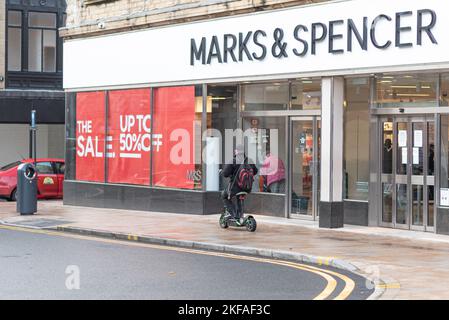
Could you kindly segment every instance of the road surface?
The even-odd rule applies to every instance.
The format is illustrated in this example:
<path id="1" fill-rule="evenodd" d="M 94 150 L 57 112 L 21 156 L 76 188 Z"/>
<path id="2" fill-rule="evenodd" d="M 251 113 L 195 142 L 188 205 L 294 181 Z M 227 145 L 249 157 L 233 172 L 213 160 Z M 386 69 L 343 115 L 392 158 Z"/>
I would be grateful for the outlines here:
<path id="1" fill-rule="evenodd" d="M 0 226 L 0 299 L 195 299 L 223 299 L 228 300 L 257 299 L 365 299 L 374 292 L 367 287 L 365 279 L 350 273 L 326 267 L 252 257 L 153 245 L 80 236 L 46 231 Z"/>

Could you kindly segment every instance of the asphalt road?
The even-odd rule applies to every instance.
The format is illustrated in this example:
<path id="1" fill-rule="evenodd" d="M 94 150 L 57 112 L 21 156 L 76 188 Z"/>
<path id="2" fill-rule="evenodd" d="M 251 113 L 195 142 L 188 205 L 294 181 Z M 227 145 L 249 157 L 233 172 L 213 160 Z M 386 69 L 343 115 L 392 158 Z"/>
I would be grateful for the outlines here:
<path id="1" fill-rule="evenodd" d="M 310 299 L 319 298 L 330 299 L 343 297 L 349 299 L 366 299 L 373 291 L 366 288 L 366 280 L 350 273 L 328 268 L 313 269 L 303 264 L 283 265 L 284 262 L 241 256 L 226 257 L 209 252 L 194 252 L 177 248 L 155 246 L 136 243 L 84 237 L 66 234 L 38 233 L 0 226 L 0 299 L 219 299 L 232 300 L 249 299 Z"/>

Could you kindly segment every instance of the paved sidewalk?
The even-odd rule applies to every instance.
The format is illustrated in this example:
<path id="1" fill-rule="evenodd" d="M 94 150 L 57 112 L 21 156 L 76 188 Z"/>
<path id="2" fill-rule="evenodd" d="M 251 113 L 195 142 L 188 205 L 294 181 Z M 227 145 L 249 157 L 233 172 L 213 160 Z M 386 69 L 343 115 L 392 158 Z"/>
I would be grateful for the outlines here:
<path id="1" fill-rule="evenodd" d="M 258 228 L 254 234 L 241 229 L 220 229 L 218 225 L 218 215 L 202 216 L 132 211 L 63 206 L 61 201 L 41 201 L 39 205 L 39 214 L 32 216 L 18 216 L 15 210 L 15 203 L 0 203 L 0 220 L 9 224 L 18 224 L 45 219 L 60 220 L 62 224 L 76 228 L 179 240 L 195 241 L 207 243 L 250 247 L 268 250 L 278 250 L 324 257 L 341 259 L 351 263 L 368 274 L 376 275 L 388 281 L 390 289 L 381 298 L 388 299 L 449 299 L 449 236 L 445 236 L 416 232 L 379 228 L 373 228 L 349 226 L 343 229 L 333 230 L 319 229 L 314 222 L 260 216 L 256 216 Z"/>

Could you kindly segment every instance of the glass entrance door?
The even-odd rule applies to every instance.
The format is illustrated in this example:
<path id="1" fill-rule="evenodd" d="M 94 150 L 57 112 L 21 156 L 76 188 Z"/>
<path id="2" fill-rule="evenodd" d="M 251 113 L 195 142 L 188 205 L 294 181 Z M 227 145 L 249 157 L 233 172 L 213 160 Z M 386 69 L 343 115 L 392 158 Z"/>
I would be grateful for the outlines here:
<path id="1" fill-rule="evenodd" d="M 303 217 L 315 220 L 318 216 L 317 202 L 319 189 L 320 155 L 320 119 L 317 117 L 296 117 L 290 119 L 290 138 L 289 142 L 290 162 L 289 196 L 290 203 L 289 207 L 290 217 Z"/>
<path id="2" fill-rule="evenodd" d="M 435 139 L 435 124 L 433 118 L 419 117 L 391 117 L 381 119 L 381 139 L 382 143 L 381 158 L 381 202 L 382 206 L 381 225 L 398 228 L 429 231 L 434 231 L 434 193 L 435 179 L 434 175 L 435 157 L 434 153 Z"/>

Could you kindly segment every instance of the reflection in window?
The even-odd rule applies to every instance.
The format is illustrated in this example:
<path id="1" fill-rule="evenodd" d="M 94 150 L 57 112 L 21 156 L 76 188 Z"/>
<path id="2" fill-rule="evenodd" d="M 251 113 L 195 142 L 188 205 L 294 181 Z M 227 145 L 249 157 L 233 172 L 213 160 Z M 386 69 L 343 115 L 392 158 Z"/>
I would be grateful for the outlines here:
<path id="1" fill-rule="evenodd" d="M 369 170 L 369 82 L 368 78 L 355 78 L 346 80 L 346 98 L 344 120 L 344 159 L 345 181 L 345 198 L 355 200 L 368 200 Z"/>
<path id="2" fill-rule="evenodd" d="M 21 61 L 22 57 L 22 44 L 21 46 L 22 38 L 22 11 L 8 11 L 8 71 L 22 71 L 22 65 Z"/>
<path id="3" fill-rule="evenodd" d="M 216 157 L 218 164 L 215 165 L 221 168 L 225 160 L 225 151 L 226 145 L 225 140 L 226 134 L 225 130 L 235 130 L 237 125 L 237 86 L 233 85 L 209 85 L 207 89 L 207 122 L 208 136 L 206 140 L 206 147 L 211 147 L 219 150 L 213 154 L 209 154 L 207 155 Z M 214 191 L 223 190 L 226 185 L 225 179 L 219 174 L 218 170 L 213 170 L 212 169 L 207 171 L 207 191 Z"/>
<path id="4" fill-rule="evenodd" d="M 242 107 L 244 111 L 277 110 L 285 110 L 288 108 L 289 100 L 289 83 L 273 83 L 271 84 L 254 84 L 244 85 L 242 88 L 242 94 L 243 98 Z"/>
<path id="5" fill-rule="evenodd" d="M 53 174 L 54 172 L 52 165 L 50 162 L 40 162 L 36 164 L 36 168 L 38 173 L 41 174 Z"/>
<path id="6" fill-rule="evenodd" d="M 393 160 L 393 124 L 392 119 L 382 123 L 382 128 L 383 132 L 382 136 L 383 138 L 382 161 L 382 174 L 392 174 Z"/>
<path id="7" fill-rule="evenodd" d="M 437 103 L 437 96 L 438 76 L 435 74 L 409 74 L 401 75 L 394 74 L 390 75 L 377 76 L 376 80 L 376 99 L 377 107 L 381 108 L 396 107 L 434 107 Z"/>
<path id="8" fill-rule="evenodd" d="M 319 110 L 321 107 L 321 79 L 302 79 L 301 81 L 297 81 L 292 83 L 291 88 L 291 108 L 295 110 Z"/>
<path id="9" fill-rule="evenodd" d="M 449 188 L 449 115 L 441 115 L 441 144 L 440 155 L 441 159 L 440 172 L 440 188 L 445 189 Z"/>
<path id="10" fill-rule="evenodd" d="M 251 159 L 255 162 L 259 171 L 255 178 L 255 182 L 253 185 L 253 192 L 265 192 L 285 194 L 285 139 L 285 117 L 252 117 L 243 119 L 243 130 L 251 130 L 253 133 L 248 140 L 248 150 L 256 150 L 256 155 L 251 155 Z"/>
<path id="11" fill-rule="evenodd" d="M 445 74 L 441 74 L 440 81 L 440 95 L 439 93 L 440 99 L 440 106 L 449 106 L 449 74 L 447 73 Z"/>
<path id="12" fill-rule="evenodd" d="M 28 70 L 36 72 L 56 72 L 56 44 L 57 40 L 56 23 L 56 13 L 45 13 L 29 12 L 28 31 L 28 45 L 29 49 L 28 56 Z"/>

